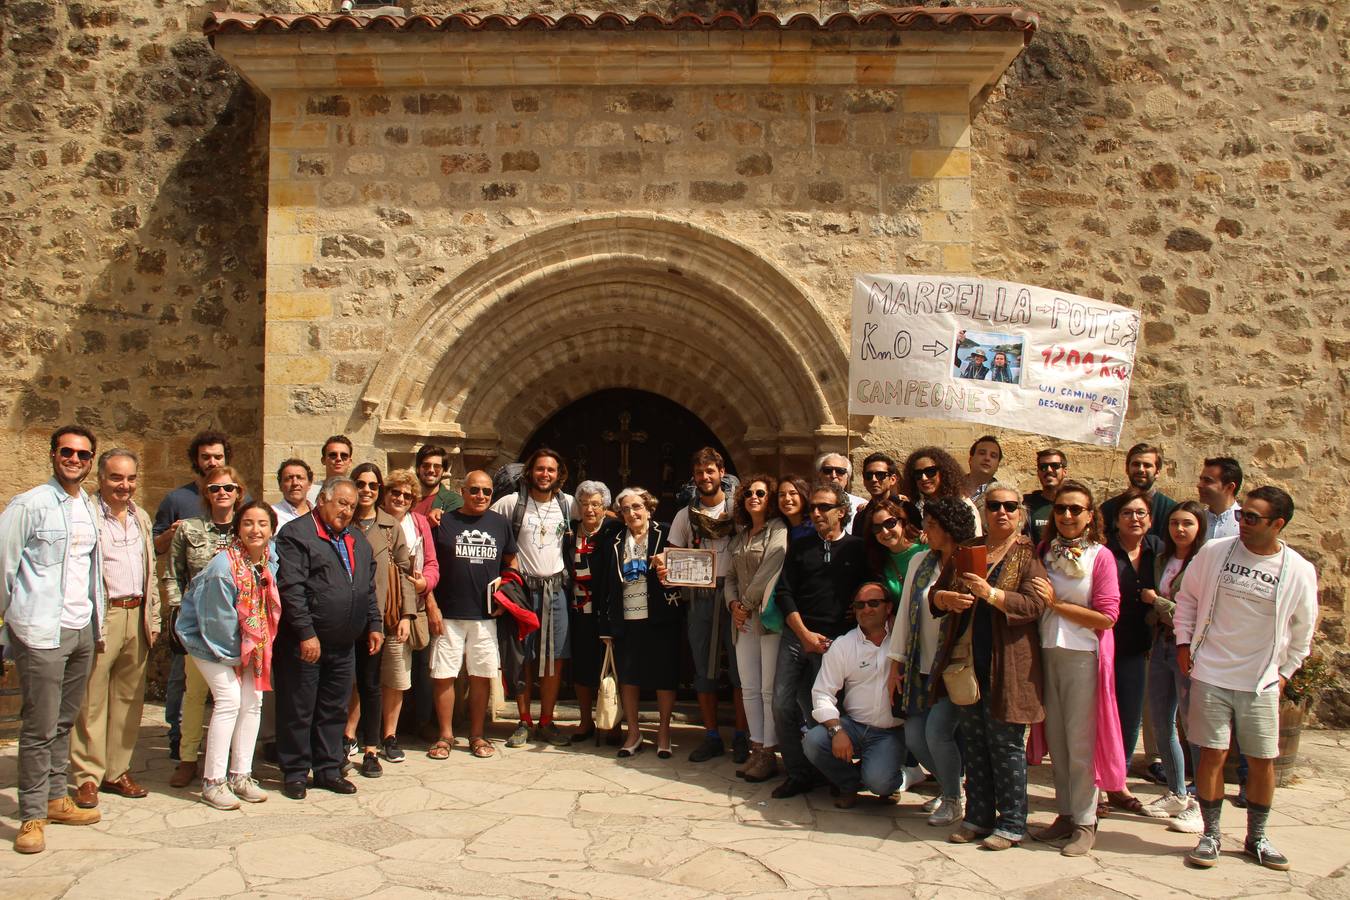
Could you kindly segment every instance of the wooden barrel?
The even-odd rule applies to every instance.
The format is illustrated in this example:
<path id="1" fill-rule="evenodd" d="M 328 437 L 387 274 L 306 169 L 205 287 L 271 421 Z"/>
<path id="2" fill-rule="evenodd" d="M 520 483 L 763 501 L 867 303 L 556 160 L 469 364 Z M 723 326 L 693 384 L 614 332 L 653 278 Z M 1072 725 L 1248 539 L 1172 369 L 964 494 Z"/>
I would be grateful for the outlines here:
<path id="1" fill-rule="evenodd" d="M 13 740 L 18 738 L 22 702 L 20 692 L 18 669 L 11 659 L 4 662 L 4 674 L 0 681 L 0 740 Z"/>
<path id="2" fill-rule="evenodd" d="M 1292 775 L 1298 760 L 1298 751 L 1302 727 L 1308 707 L 1306 702 L 1298 704 L 1282 699 L 1279 706 L 1277 757 L 1274 764 L 1276 782 L 1277 786 L 1285 786 Z M 1224 772 L 1225 781 L 1234 784 L 1238 782 L 1237 773 L 1238 757 L 1236 735 L 1234 735 L 1225 763 Z"/>

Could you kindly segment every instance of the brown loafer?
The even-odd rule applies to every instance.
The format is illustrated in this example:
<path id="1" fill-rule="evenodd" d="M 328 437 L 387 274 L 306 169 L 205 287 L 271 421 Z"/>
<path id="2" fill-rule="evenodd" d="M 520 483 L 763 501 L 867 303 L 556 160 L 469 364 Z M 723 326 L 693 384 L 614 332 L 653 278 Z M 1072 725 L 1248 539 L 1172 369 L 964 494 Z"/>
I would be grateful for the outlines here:
<path id="1" fill-rule="evenodd" d="M 170 786 L 174 788 L 183 788 L 188 786 L 198 775 L 198 766 L 196 761 L 184 761 L 179 763 L 169 781 Z"/>
<path id="2" fill-rule="evenodd" d="M 95 809 L 98 805 L 98 787 L 94 781 L 81 783 L 75 793 L 74 801 L 76 806 L 82 809 Z"/>
<path id="3" fill-rule="evenodd" d="M 113 794 L 131 799 L 139 799 L 148 796 L 148 791 L 133 780 L 128 771 L 114 781 L 104 780 L 99 787 L 100 791 Z"/>

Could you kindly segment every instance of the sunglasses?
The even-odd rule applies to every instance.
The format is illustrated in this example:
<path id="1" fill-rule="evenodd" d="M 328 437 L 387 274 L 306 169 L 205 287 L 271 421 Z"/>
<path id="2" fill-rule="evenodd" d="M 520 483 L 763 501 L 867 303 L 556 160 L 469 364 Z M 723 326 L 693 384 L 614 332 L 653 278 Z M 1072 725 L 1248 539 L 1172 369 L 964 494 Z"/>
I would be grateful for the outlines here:
<path id="1" fill-rule="evenodd" d="M 865 608 L 877 608 L 887 601 L 883 599 L 870 599 L 866 600 L 856 600 L 852 601 L 852 605 L 853 609 L 858 610 Z"/>
<path id="2" fill-rule="evenodd" d="M 879 522 L 874 522 L 872 525 L 873 532 L 878 533 L 894 529 L 901 524 L 899 519 L 895 517 L 891 517 Z"/>
<path id="3" fill-rule="evenodd" d="M 746 490 L 744 494 L 744 499 L 755 498 L 763 499 L 768 495 L 766 490 L 762 489 L 753 489 L 751 490 Z"/>
<path id="4" fill-rule="evenodd" d="M 915 477 L 919 479 L 932 479 L 938 477 L 940 471 L 940 467 L 936 465 L 932 465 L 924 468 L 914 470 Z"/>
<path id="5" fill-rule="evenodd" d="M 833 510 L 841 508 L 841 504 L 817 503 L 810 504 L 811 511 L 823 514 Z"/>
<path id="6" fill-rule="evenodd" d="M 1088 508 L 1077 504 L 1053 504 L 1053 510 L 1056 515 L 1068 515 L 1072 517 L 1077 517 L 1088 510 Z"/>
<path id="7" fill-rule="evenodd" d="M 72 448 L 73 447 L 63 446 L 58 449 L 58 455 L 63 459 L 69 459 L 73 457 L 86 462 L 92 459 L 94 455 L 92 451 Z"/>
<path id="8" fill-rule="evenodd" d="M 326 459 L 338 461 L 347 460 L 351 458 L 351 453 L 336 451 L 331 451 L 324 455 Z"/>
<path id="9" fill-rule="evenodd" d="M 822 466 L 819 470 L 822 475 L 831 476 L 843 476 L 848 473 L 848 469 L 843 467 L 829 466 Z"/>
<path id="10" fill-rule="evenodd" d="M 1061 462 L 1050 462 L 1046 463 L 1038 463 L 1037 466 L 1038 471 L 1043 472 L 1059 471 L 1059 470 L 1063 469 L 1065 464 Z"/>
<path id="11" fill-rule="evenodd" d="M 415 499 L 415 495 L 410 491 L 394 489 L 387 492 L 386 496 L 395 500 L 411 500 Z"/>
<path id="12" fill-rule="evenodd" d="M 1277 517 L 1271 516 L 1263 516 L 1251 511 L 1244 510 L 1240 510 L 1235 513 L 1236 518 L 1247 525 L 1252 526 L 1263 520 L 1272 521 Z"/>
<path id="13" fill-rule="evenodd" d="M 863 477 L 864 481 L 883 480 L 891 476 L 892 473 L 886 470 L 872 470 L 863 472 Z"/>
<path id="14" fill-rule="evenodd" d="M 464 489 L 465 494 L 474 495 L 491 496 L 493 492 L 492 487 L 470 486 Z"/>
<path id="15" fill-rule="evenodd" d="M 380 482 L 373 480 L 357 480 L 355 483 L 359 489 L 377 490 L 381 487 Z"/>
<path id="16" fill-rule="evenodd" d="M 1005 501 L 987 500 L 985 503 L 986 510 L 990 512 L 996 512 L 1001 510 L 1007 513 L 1014 513 L 1020 508 L 1020 501 Z"/>
<path id="17" fill-rule="evenodd" d="M 212 494 L 221 493 L 233 493 L 238 490 L 239 485 L 232 483 L 215 483 L 207 486 L 208 492 Z"/>

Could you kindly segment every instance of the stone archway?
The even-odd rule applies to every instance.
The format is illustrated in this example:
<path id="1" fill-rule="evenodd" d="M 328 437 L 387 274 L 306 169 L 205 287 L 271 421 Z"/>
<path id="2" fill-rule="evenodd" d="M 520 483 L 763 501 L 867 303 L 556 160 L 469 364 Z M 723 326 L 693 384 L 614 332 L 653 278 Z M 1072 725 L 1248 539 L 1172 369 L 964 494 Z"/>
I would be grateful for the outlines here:
<path id="1" fill-rule="evenodd" d="M 797 285 L 764 259 L 734 241 L 687 223 L 655 216 L 610 216 L 581 219 L 542 230 L 498 250 L 444 286 L 425 305 L 425 313 L 396 327 L 362 397 L 363 413 L 376 418 L 376 442 L 393 451 L 434 438 L 475 461 L 490 463 L 514 457 L 536 427 L 552 413 L 583 396 L 608 388 L 639 388 L 668 397 L 701 417 L 741 463 L 775 467 L 844 444 L 847 359 L 841 336 Z"/>

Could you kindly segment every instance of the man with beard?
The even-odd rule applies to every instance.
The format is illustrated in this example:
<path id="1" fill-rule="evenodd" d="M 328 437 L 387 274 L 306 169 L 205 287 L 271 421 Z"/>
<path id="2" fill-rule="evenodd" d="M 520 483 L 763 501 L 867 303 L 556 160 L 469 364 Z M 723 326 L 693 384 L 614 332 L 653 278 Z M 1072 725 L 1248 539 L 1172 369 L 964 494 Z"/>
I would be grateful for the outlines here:
<path id="1" fill-rule="evenodd" d="M 1239 532 L 1238 514 L 1242 505 L 1235 499 L 1243 481 L 1243 471 L 1239 463 L 1231 457 L 1215 457 L 1204 460 L 1197 484 L 1197 490 L 1200 502 L 1207 507 L 1208 540 L 1236 536 Z"/>
<path id="2" fill-rule="evenodd" d="M 1176 501 L 1156 489 L 1155 481 L 1164 463 L 1162 448 L 1146 443 L 1138 443 L 1128 450 L 1126 460 L 1126 470 L 1130 485 L 1144 491 L 1150 500 L 1152 523 L 1149 533 L 1165 541 L 1168 528 L 1167 521 L 1171 512 L 1177 505 Z M 1111 498 L 1102 504 L 1101 511 L 1106 538 L 1114 537 L 1119 509 L 1123 502 L 1123 494 Z"/>
<path id="3" fill-rule="evenodd" d="M 848 499 L 850 513 L 845 529 L 854 534 L 854 528 L 860 529 L 866 526 L 858 524 L 860 510 L 867 505 L 869 499 L 852 494 L 849 490 L 852 475 L 851 462 L 847 456 L 835 453 L 827 453 L 817 459 L 816 466 L 819 479 L 825 483 L 835 485 L 845 492 Z"/>
<path id="4" fill-rule="evenodd" d="M 525 745 L 533 728 L 535 739 L 557 746 L 569 745 L 570 739 L 554 723 L 554 711 L 561 684 L 561 661 L 571 659 L 563 548 L 565 540 L 573 532 L 576 506 L 572 497 L 561 491 L 567 477 L 567 468 L 558 452 L 541 447 L 525 459 L 521 491 L 497 499 L 490 509 L 510 521 L 520 572 L 526 583 L 530 608 L 539 618 L 540 628 L 522 640 L 514 623 L 509 617 L 499 624 L 499 640 L 504 681 L 515 693 L 519 716 L 518 725 L 506 742 L 508 749 Z M 540 694 L 540 719 L 536 730 L 530 711 L 532 690 L 537 680 Z"/>
<path id="5" fill-rule="evenodd" d="M 422 497 L 411 510 L 427 517 L 434 529 L 443 514 L 461 508 L 464 504 L 464 497 L 443 482 L 449 453 L 438 445 L 428 444 L 418 450 L 415 461 L 415 469 L 422 492 Z"/>
<path id="6" fill-rule="evenodd" d="M 1009 365 L 1006 353 L 1002 351 L 995 351 L 993 365 L 986 379 L 991 382 L 1000 383 L 1015 384 L 1016 380 Z"/>
<path id="7" fill-rule="evenodd" d="M 342 740 L 355 673 L 354 645 L 358 636 L 365 633 L 369 654 L 378 653 L 383 643 L 382 615 L 376 600 L 374 560 L 371 547 L 359 529 L 348 529 L 357 505 L 357 488 L 351 479 L 340 475 L 324 482 L 315 511 L 290 523 L 276 538 L 278 561 L 277 584 L 283 609 L 273 652 L 277 718 L 277 752 L 285 796 L 298 801 L 306 796 L 306 776 L 312 770 L 314 786 L 340 794 L 354 794 L 357 787 L 340 774 L 345 757 Z"/>
<path id="8" fill-rule="evenodd" d="M 687 633 L 695 670 L 695 687 L 706 733 L 703 741 L 689 755 L 691 762 L 702 762 L 725 754 L 725 746 L 719 729 L 716 690 L 722 652 L 726 651 L 728 676 L 732 686 L 736 726 L 733 738 L 733 760 L 740 765 L 749 759 L 748 727 L 742 703 L 740 680 L 731 638 L 732 617 L 721 601 L 724 579 L 729 561 L 727 550 L 734 532 L 731 495 L 721 486 L 726 466 L 721 453 L 710 447 L 703 447 L 692 456 L 692 471 L 696 492 L 694 500 L 675 515 L 669 534 L 668 546 L 714 550 L 716 563 L 716 588 L 685 588 L 684 599 L 688 612 Z"/>
<path id="9" fill-rule="evenodd" d="M 1048 448 L 1038 451 L 1036 457 L 1037 477 L 1041 486 L 1040 490 L 1024 494 L 1023 503 L 1026 509 L 1026 533 L 1033 543 L 1039 543 L 1052 513 L 1053 497 L 1061 482 L 1067 477 L 1069 466 L 1066 453 L 1058 448 Z"/>

